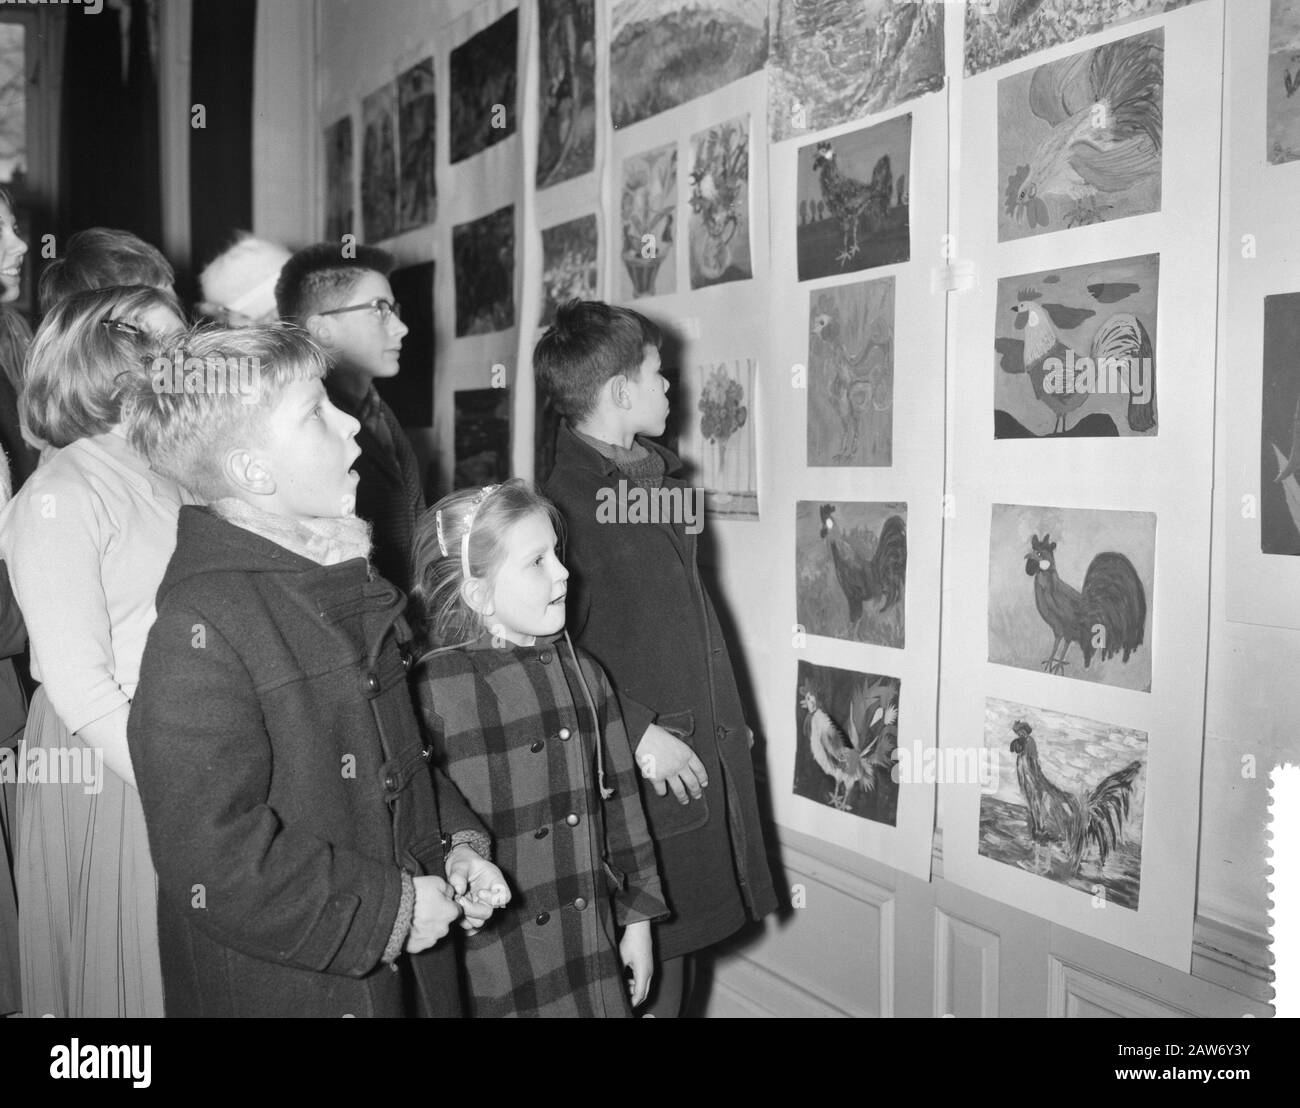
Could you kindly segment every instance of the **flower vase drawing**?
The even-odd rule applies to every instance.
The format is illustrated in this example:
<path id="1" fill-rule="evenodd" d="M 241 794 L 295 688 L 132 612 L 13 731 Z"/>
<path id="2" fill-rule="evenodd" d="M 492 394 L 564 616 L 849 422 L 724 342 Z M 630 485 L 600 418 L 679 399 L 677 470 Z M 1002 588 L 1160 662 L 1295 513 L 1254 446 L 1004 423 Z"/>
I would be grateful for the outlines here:
<path id="1" fill-rule="evenodd" d="M 677 153 L 675 144 L 671 143 L 625 160 L 621 204 L 622 246 L 621 255 L 628 277 L 623 289 L 624 298 L 637 298 L 675 292 L 675 269 L 672 264 L 663 269 L 663 263 L 671 257 L 674 240 L 677 196 Z"/>

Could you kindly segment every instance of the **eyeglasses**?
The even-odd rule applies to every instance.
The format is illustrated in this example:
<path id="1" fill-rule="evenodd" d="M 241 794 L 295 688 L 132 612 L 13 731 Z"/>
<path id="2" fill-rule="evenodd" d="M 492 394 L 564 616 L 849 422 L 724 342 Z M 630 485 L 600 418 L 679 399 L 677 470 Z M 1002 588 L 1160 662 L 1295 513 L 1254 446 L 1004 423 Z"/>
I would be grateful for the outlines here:
<path id="1" fill-rule="evenodd" d="M 126 321 L 110 318 L 101 321 L 101 325 L 107 329 L 113 331 L 134 336 L 140 336 L 144 334 L 144 330 Z"/>
<path id="2" fill-rule="evenodd" d="M 325 316 L 365 310 L 372 310 L 378 313 L 381 324 L 386 324 L 391 316 L 401 319 L 400 306 L 386 299 L 378 298 L 365 303 L 324 311 L 316 314 Z"/>

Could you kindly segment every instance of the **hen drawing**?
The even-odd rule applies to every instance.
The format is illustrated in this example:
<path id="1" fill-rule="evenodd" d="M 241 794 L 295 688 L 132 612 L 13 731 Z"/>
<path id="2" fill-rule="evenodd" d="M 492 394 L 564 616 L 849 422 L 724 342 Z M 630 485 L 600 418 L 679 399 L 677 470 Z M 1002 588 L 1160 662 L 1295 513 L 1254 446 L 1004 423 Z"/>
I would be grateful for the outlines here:
<path id="1" fill-rule="evenodd" d="M 1070 793 L 1048 779 L 1041 767 L 1031 725 L 1018 719 L 1013 726 L 1016 737 L 1009 745 L 1016 758 L 1016 781 L 1026 802 L 1028 829 L 1034 852 L 1034 872 L 1050 873 L 1052 844 L 1058 844 L 1064 853 L 1068 876 L 1077 874 L 1085 854 L 1095 847 L 1100 867 L 1104 867 L 1108 856 L 1121 842 L 1125 822 L 1129 814 L 1135 780 L 1141 769 L 1141 762 L 1136 760 L 1103 778 L 1091 791 Z"/>
<path id="2" fill-rule="evenodd" d="M 1101 201 L 1160 174 L 1162 143 L 1163 46 L 1151 36 L 1139 36 L 1107 44 L 1038 68 L 1030 81 L 1027 106 L 1052 128 L 1009 184 L 1007 213 L 1034 226 L 1050 222 L 1046 201 L 1050 196 L 1070 205 L 1064 214 L 1067 227 L 1100 222 L 1107 206 Z"/>

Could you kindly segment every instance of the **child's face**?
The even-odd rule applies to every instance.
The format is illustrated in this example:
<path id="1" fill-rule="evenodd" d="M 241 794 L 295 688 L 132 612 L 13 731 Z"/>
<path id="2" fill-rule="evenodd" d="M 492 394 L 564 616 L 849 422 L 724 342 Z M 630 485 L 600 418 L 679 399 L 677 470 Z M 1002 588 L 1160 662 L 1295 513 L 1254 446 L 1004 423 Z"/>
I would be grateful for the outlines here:
<path id="1" fill-rule="evenodd" d="M 171 309 L 162 305 L 155 305 L 142 312 L 135 313 L 128 321 L 157 338 L 166 338 L 173 335 L 178 335 L 186 329 L 183 320 Z"/>
<path id="2" fill-rule="evenodd" d="M 356 310 L 319 317 L 327 321 L 328 332 L 321 336 L 339 366 L 373 377 L 392 378 L 399 372 L 399 356 L 403 338 L 409 331 L 395 313 L 383 321 L 378 310 Z M 387 278 L 375 271 L 367 271 L 356 284 L 343 307 L 364 304 L 381 299 L 394 304 L 394 296 Z"/>
<path id="3" fill-rule="evenodd" d="M 0 302 L 7 302 L 17 298 L 21 293 L 20 282 L 22 265 L 27 249 L 26 243 L 18 236 L 13 213 L 4 202 L 0 199 Z"/>
<path id="4" fill-rule="evenodd" d="M 358 421 L 331 405 L 320 378 L 290 382 L 268 418 L 265 442 L 250 452 L 262 463 L 274 482 L 274 491 L 261 505 L 281 515 L 299 519 L 346 516 L 354 513 L 358 475 L 350 468 L 361 452 L 354 437 L 360 426 Z"/>
<path id="5" fill-rule="evenodd" d="M 541 513 L 532 513 L 517 522 L 507 531 L 503 545 L 506 552 L 492 579 L 491 611 L 485 614 L 485 622 L 491 632 L 520 645 L 530 645 L 535 638 L 552 635 L 564 626 L 568 573 L 556 554 L 557 538 L 549 519 Z"/>
<path id="6" fill-rule="evenodd" d="M 628 394 L 631 404 L 628 413 L 628 424 L 633 433 L 656 437 L 664 433 L 670 408 L 667 397 L 669 383 L 661 374 L 661 361 L 659 352 L 653 345 L 644 346 L 645 356 L 641 364 L 639 374 L 627 377 Z"/>

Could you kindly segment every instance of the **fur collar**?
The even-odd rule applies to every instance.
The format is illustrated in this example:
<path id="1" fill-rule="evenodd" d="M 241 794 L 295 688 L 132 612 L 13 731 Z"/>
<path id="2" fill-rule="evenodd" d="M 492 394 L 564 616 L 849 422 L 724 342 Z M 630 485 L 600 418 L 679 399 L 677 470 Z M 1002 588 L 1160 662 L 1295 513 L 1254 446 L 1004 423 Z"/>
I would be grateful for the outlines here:
<path id="1" fill-rule="evenodd" d="M 371 547 L 369 523 L 355 516 L 331 518 L 321 517 L 305 520 L 296 520 L 266 511 L 232 496 L 213 501 L 208 507 L 219 517 L 321 565 L 331 566 L 355 558 L 369 559 Z"/>

